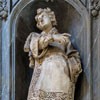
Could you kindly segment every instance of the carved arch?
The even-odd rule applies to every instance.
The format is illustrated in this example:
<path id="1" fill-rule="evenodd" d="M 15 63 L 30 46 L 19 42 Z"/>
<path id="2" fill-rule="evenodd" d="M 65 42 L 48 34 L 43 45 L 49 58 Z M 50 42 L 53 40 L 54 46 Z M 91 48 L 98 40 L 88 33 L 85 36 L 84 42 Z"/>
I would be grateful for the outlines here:
<path id="1" fill-rule="evenodd" d="M 91 66 L 90 60 L 91 62 L 90 44 L 91 46 L 90 41 L 91 41 L 90 38 L 91 40 L 90 36 L 91 38 L 90 29 L 90 18 L 89 14 L 87 10 L 82 4 L 79 0 L 63 0 L 66 2 L 72 6 L 73 6 L 75 10 L 79 13 L 80 16 L 81 14 L 81 18 L 83 23 L 83 27 L 82 31 L 84 31 L 81 37 L 82 38 L 81 43 L 83 43 L 83 45 L 81 44 L 78 46 L 82 45 L 80 51 L 82 57 L 84 69 L 84 76 L 83 74 L 84 80 L 83 78 L 82 82 L 88 82 L 85 84 L 89 85 L 87 86 L 88 88 L 87 93 L 89 94 L 85 94 L 86 90 L 86 89 L 82 92 L 82 96 L 85 95 L 86 95 L 83 100 L 91 100 L 91 68 L 90 64 Z M 10 19 L 10 28 L 9 33 L 11 33 L 11 40 L 13 40 L 12 43 L 11 47 L 12 49 L 12 56 L 15 60 L 15 52 L 14 49 L 15 51 L 16 33 L 16 27 L 18 19 L 19 16 L 23 9 L 24 9 L 30 4 L 35 2 L 36 0 L 22 0 L 18 2 L 18 4 L 13 8 L 9 21 Z M 15 66 L 16 68 L 15 63 L 15 61 L 11 57 L 12 68 L 11 66 L 12 70 L 11 68 L 12 80 L 14 81 L 11 81 L 12 83 L 11 82 L 12 86 L 12 90 L 11 96 L 12 94 L 12 100 L 15 100 L 15 93 L 13 91 L 15 91 Z M 75 40 L 78 42 L 80 41 L 77 41 L 77 39 Z M 79 34 L 79 37 L 76 37 L 79 38 L 80 36 Z M 78 45 L 77 42 L 76 45 Z M 85 50 L 85 54 L 84 52 Z M 83 83 L 82 85 L 84 85 Z"/>

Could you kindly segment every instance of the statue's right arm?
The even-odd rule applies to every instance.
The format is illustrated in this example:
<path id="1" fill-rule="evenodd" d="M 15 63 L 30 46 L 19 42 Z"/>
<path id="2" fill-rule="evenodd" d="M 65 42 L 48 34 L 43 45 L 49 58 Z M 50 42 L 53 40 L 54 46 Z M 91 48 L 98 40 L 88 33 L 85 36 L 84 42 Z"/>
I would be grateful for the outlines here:
<path id="1" fill-rule="evenodd" d="M 53 43 L 53 39 L 52 35 L 47 35 L 49 36 L 41 36 L 39 40 L 39 49 L 42 50 L 46 48 L 47 46 L 48 48 L 48 46 L 52 41 Z"/>
<path id="2" fill-rule="evenodd" d="M 32 36 L 32 33 L 30 33 L 30 34 L 27 38 L 24 45 L 24 52 L 29 52 L 30 50 L 30 44 Z"/>

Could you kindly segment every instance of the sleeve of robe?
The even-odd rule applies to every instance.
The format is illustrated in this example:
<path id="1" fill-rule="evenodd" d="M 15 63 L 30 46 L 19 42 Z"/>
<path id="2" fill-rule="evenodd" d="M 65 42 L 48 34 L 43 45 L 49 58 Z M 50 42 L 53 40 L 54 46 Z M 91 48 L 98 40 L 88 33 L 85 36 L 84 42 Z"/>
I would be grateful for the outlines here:
<path id="1" fill-rule="evenodd" d="M 35 32 L 34 32 L 30 33 L 30 34 L 27 38 L 25 42 L 24 49 L 24 51 L 29 53 L 29 59 L 30 61 L 29 67 L 31 67 L 30 65 L 34 65 L 32 64 L 36 61 L 34 60 L 40 58 L 46 53 L 47 49 L 45 49 L 48 45 L 48 43 L 44 43 L 45 39 L 39 34 Z M 42 51 L 40 54 L 40 50 L 42 46 Z M 31 55 L 30 56 L 30 54 L 31 54 Z M 33 68 L 34 67 L 32 67 L 32 68 Z"/>
<path id="2" fill-rule="evenodd" d="M 30 44 L 32 36 L 32 33 L 30 33 L 25 42 L 24 47 L 24 52 L 29 52 L 30 50 Z"/>
<path id="3" fill-rule="evenodd" d="M 32 36 L 30 44 L 30 49 L 32 53 L 33 57 L 37 59 L 42 57 L 42 55 L 43 57 L 46 52 L 48 50 L 46 48 L 48 45 L 49 44 L 44 42 L 45 40 L 41 35 L 37 33 L 33 33 Z M 41 49 L 41 53 L 40 51 Z"/>
<path id="4" fill-rule="evenodd" d="M 69 42 L 66 49 L 66 53 L 68 58 L 67 62 L 68 64 L 70 76 L 70 78 L 72 82 L 76 82 L 79 75 L 82 71 L 80 58 L 79 53 L 78 54 L 77 50 L 73 49 L 73 47 L 70 40 L 69 41 Z"/>
<path id="5" fill-rule="evenodd" d="M 30 62 L 29 67 L 32 68 L 33 68 L 34 64 L 34 58 L 32 54 L 32 52 L 30 48 L 30 44 L 34 33 L 33 32 L 31 33 L 30 34 L 27 38 L 24 45 L 24 52 L 28 52 L 29 54 L 29 58 Z M 31 65 L 32 65 L 32 66 L 31 67 Z"/>

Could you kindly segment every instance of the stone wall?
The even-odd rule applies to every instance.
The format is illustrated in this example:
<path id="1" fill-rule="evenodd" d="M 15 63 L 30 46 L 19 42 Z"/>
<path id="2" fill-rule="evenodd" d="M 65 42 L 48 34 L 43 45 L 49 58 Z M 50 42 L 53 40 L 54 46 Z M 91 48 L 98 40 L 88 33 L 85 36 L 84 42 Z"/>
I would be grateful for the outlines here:
<path id="1" fill-rule="evenodd" d="M 100 71 L 99 73 L 100 69 L 100 14 L 98 13 L 100 13 L 97 9 L 97 16 L 93 16 L 92 19 L 92 28 L 91 33 L 92 31 L 92 38 L 91 36 L 92 40 L 92 48 L 91 46 L 92 54 L 92 78 L 93 92 L 93 100 L 99 100 L 100 98 Z M 99 4 L 96 5 L 100 7 L 100 1 Z"/>
<path id="2" fill-rule="evenodd" d="M 3 50 L 0 54 L 0 96 L 1 98 L 1 93 L 2 95 L 2 99 L 0 98 L 0 100 L 23 100 L 26 98 L 29 84 L 31 77 L 32 72 L 33 71 L 28 68 L 28 59 L 22 50 L 23 46 L 23 43 L 28 34 L 32 31 L 39 31 L 35 28 L 33 28 L 34 24 L 34 20 L 33 22 L 31 21 L 33 17 L 34 13 L 33 13 L 36 8 L 41 6 L 42 7 L 49 6 L 53 9 L 54 9 L 56 13 L 58 16 L 59 23 L 59 27 L 58 27 L 61 32 L 68 32 L 72 34 L 72 41 L 75 48 L 79 51 L 81 55 L 81 59 L 83 67 L 83 72 L 80 76 L 77 83 L 76 88 L 75 100 L 99 100 L 100 98 L 100 72 L 99 74 L 100 68 L 100 13 L 100 1 L 98 0 L 62 0 L 54 0 L 54 5 L 50 2 L 51 0 L 47 3 L 42 3 L 47 0 L 7 0 L 8 4 L 8 17 L 6 21 L 4 21 L 2 29 L 2 35 L 1 33 L 0 36 L 0 51 Z M 30 2 L 32 1 L 36 1 L 39 3 Z M 58 12 L 62 13 L 60 16 Z M 60 22 L 61 19 L 65 19 L 63 20 Z M 20 10 L 22 12 L 19 14 Z M 15 23 L 17 23 L 18 24 L 16 26 Z M 63 13 L 65 10 L 66 13 Z M 21 93 L 19 92 L 23 90 Z M 5 17 L 4 19 L 1 20 L 5 20 Z M 23 62 L 20 61 L 23 60 Z M 65 16 L 68 15 L 67 17 Z M 23 97 L 20 96 L 25 96 Z M 16 21 L 17 18 L 17 22 Z M 0 24 L 1 25 L 1 21 Z"/>

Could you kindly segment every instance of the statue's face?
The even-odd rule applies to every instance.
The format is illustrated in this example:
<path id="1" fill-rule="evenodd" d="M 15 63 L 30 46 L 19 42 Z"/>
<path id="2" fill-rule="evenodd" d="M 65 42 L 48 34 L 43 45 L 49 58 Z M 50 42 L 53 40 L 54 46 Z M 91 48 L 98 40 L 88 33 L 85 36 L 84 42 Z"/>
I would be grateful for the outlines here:
<path id="1" fill-rule="evenodd" d="M 48 14 L 45 12 L 43 12 L 38 16 L 37 21 L 37 26 L 40 30 L 44 30 L 48 28 L 48 27 L 52 27 L 52 24 Z"/>

